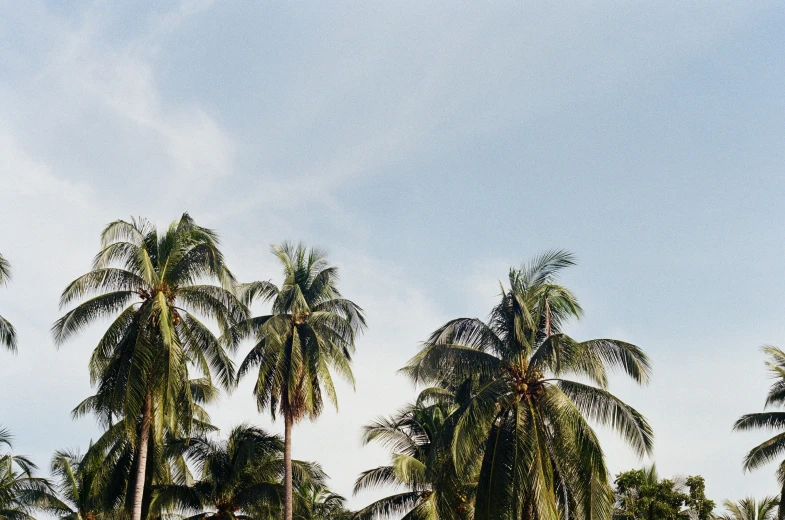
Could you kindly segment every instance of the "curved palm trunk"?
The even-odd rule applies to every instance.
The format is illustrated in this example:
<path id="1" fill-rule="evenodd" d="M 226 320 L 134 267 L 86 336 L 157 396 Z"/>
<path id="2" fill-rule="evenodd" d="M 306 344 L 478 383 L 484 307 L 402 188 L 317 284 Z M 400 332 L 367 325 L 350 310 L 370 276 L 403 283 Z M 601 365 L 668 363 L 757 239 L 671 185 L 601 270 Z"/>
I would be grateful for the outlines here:
<path id="1" fill-rule="evenodd" d="M 291 440 L 293 420 L 290 413 L 285 413 L 285 439 L 284 452 L 285 472 L 284 479 L 285 493 L 284 520 L 292 520 L 293 516 L 293 496 L 292 473 L 292 458 L 291 454 L 292 438 Z"/>
<path id="2" fill-rule="evenodd" d="M 142 420 L 138 450 L 139 454 L 135 484 L 132 514 L 132 520 L 141 520 L 142 516 L 143 500 L 146 477 L 146 471 L 152 409 L 152 400 L 148 392 L 142 410 Z"/>

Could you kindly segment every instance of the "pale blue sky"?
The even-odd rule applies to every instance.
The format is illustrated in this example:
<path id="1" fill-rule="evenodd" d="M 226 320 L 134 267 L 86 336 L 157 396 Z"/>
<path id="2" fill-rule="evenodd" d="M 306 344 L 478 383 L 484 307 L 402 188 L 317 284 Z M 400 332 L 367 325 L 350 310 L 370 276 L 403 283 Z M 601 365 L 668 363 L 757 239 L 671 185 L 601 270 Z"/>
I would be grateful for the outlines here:
<path id="1" fill-rule="evenodd" d="M 740 458 L 762 436 L 730 434 L 731 423 L 743 413 L 761 410 L 767 383 L 758 347 L 768 342 L 785 346 L 785 215 L 785 89 L 785 12 L 777 2 L 617 2 L 373 3 L 154 2 L 69 4 L 31 1 L 0 4 L 0 250 L 15 266 L 15 282 L 0 291 L 0 310 L 20 329 L 20 355 L 2 355 L 0 422 L 17 433 L 17 448 L 45 466 L 53 449 L 85 445 L 98 431 L 90 419 L 71 421 L 68 411 L 90 391 L 85 364 L 99 329 L 56 351 L 47 331 L 58 315 L 57 296 L 67 282 L 88 269 L 102 226 L 110 220 L 143 214 L 163 226 L 186 210 L 222 234 L 227 258 L 241 279 L 278 277 L 268 244 L 291 238 L 326 247 L 342 271 L 344 292 L 367 309 L 371 329 L 359 344 L 357 394 L 343 388 L 341 412 L 296 430 L 295 456 L 322 461 L 338 491 L 348 495 L 357 472 L 385 461 L 383 450 L 359 447 L 359 427 L 379 413 L 388 413 L 416 395 L 408 383 L 394 374 L 431 330 L 452 316 L 486 316 L 508 267 L 550 248 L 569 248 L 581 262 L 564 277 L 586 307 L 586 319 L 570 328 L 576 337 L 613 336 L 640 344 L 655 360 L 654 382 L 643 391 L 620 381 L 612 387 L 651 419 L 657 436 L 656 460 L 663 474 L 703 474 L 713 500 L 775 492 L 774 467 L 744 476 Z M 213 414 L 223 428 L 244 421 L 270 422 L 257 416 L 246 383 Z M 614 472 L 640 464 L 613 436 L 607 436 L 608 463 Z"/>

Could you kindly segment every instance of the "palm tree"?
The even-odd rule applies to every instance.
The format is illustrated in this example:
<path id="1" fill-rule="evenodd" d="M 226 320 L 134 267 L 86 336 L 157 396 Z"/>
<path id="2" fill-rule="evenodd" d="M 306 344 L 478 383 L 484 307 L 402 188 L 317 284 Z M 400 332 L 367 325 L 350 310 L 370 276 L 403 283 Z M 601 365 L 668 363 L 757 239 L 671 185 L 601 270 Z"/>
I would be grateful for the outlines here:
<path id="1" fill-rule="evenodd" d="M 46 479 L 33 476 L 34 471 L 38 468 L 26 457 L 5 453 L 0 456 L 0 519 L 7 520 L 33 520 L 32 511 L 45 507 L 53 496 L 53 491 L 50 484 Z M 12 448 L 11 440 L 12 436 L 8 430 L 0 428 L 0 445 Z"/>
<path id="2" fill-rule="evenodd" d="M 759 501 L 752 497 L 747 497 L 734 503 L 728 500 L 723 501 L 723 506 L 728 511 L 716 517 L 721 520 L 773 520 L 779 502 L 775 496 L 768 496 Z"/>
<path id="3" fill-rule="evenodd" d="M 780 458 L 785 450 L 785 431 L 781 431 L 785 428 L 785 412 L 775 412 L 768 411 L 744 415 L 735 423 L 733 429 L 739 431 L 764 429 L 765 430 L 780 430 L 776 435 L 750 450 L 744 460 L 743 466 L 745 471 L 757 469 L 771 462 Z M 785 352 L 774 346 L 763 346 L 762 351 L 771 358 L 766 363 L 769 372 L 775 380 L 770 387 L 764 407 L 785 405 Z M 777 475 L 781 489 L 781 496 L 779 501 L 778 516 L 780 520 L 785 519 L 785 507 L 781 504 L 785 503 L 785 460 L 783 460 L 778 469 Z"/>
<path id="4" fill-rule="evenodd" d="M 12 352 L 16 352 L 17 348 L 17 338 L 15 329 L 6 319 L 0 316 L 0 345 L 2 345 Z M 0 254 L 0 285 L 4 285 L 11 278 L 11 270 L 10 263 Z"/>
<path id="5" fill-rule="evenodd" d="M 235 382 L 233 365 L 222 344 L 198 316 L 214 319 L 223 333 L 235 324 L 247 318 L 247 309 L 233 295 L 235 280 L 225 264 L 214 231 L 198 226 L 187 213 L 161 234 L 146 220 L 114 221 L 102 232 L 102 249 L 95 258 L 92 270 L 74 281 L 63 292 L 60 302 L 62 307 L 77 301 L 82 301 L 54 324 L 53 332 L 56 343 L 61 344 L 97 320 L 108 317 L 114 318 L 93 352 L 90 362 L 91 379 L 103 401 L 102 407 L 113 415 L 128 418 L 140 417 L 140 425 L 134 420 L 124 421 L 134 439 L 136 455 L 136 476 L 132 514 L 133 520 L 141 520 L 148 449 L 151 434 L 162 431 L 161 424 L 172 426 L 178 421 L 178 403 L 189 399 L 189 367 L 193 367 L 209 379 L 213 371 L 223 386 L 230 387 Z"/>
<path id="6" fill-rule="evenodd" d="M 406 488 L 404 492 L 380 499 L 356 513 L 357 520 L 404 515 L 403 519 L 440 520 L 450 519 L 465 520 L 471 519 L 475 485 L 473 474 L 459 475 L 455 472 L 451 455 L 450 442 L 455 421 L 452 414 L 457 410 L 453 395 L 436 389 L 426 389 L 415 404 L 409 406 L 393 416 L 380 418 L 364 428 L 363 443 L 377 442 L 392 449 L 392 464 L 365 471 L 356 481 L 355 492 L 384 485 Z M 434 393 L 439 396 L 433 404 L 426 403 Z"/>
<path id="7" fill-rule="evenodd" d="M 162 430 L 156 435 L 151 435 L 148 445 L 142 504 L 142 518 L 159 518 L 163 512 L 153 501 L 153 491 L 156 486 L 175 484 L 186 484 L 192 482 L 193 478 L 185 456 L 185 451 L 191 439 L 188 435 L 202 436 L 217 430 L 210 422 L 210 418 L 202 406 L 216 401 L 218 390 L 206 379 L 202 378 L 189 381 L 188 390 L 184 390 L 177 408 L 178 418 L 174 424 L 161 423 Z M 134 492 L 138 476 L 134 470 L 137 465 L 138 455 L 135 443 L 141 427 L 141 417 L 123 418 L 115 423 L 110 421 L 111 410 L 102 409 L 105 399 L 100 393 L 83 401 L 73 412 L 75 418 L 93 411 L 106 426 L 106 431 L 89 449 L 84 459 L 101 463 L 93 483 L 93 491 L 102 511 L 112 518 L 128 518 L 133 509 Z"/>
<path id="8" fill-rule="evenodd" d="M 607 391 L 609 369 L 619 369 L 640 384 L 648 382 L 650 371 L 649 360 L 639 347 L 609 338 L 577 342 L 561 331 L 568 318 L 580 318 L 582 309 L 570 291 L 554 282 L 561 269 L 575 264 L 572 255 L 561 250 L 538 256 L 532 263 L 509 271 L 509 288 L 502 287 L 501 301 L 493 309 L 487 322 L 472 318 L 454 319 L 436 330 L 404 370 L 416 383 L 469 385 L 470 392 L 458 411 L 452 442 L 453 457 L 459 474 L 472 465 L 479 465 L 475 520 L 534 518 L 541 520 L 555 520 L 560 517 L 611 518 L 613 496 L 601 446 L 588 420 L 615 428 L 639 455 L 652 453 L 653 432 L 643 416 Z M 567 376 L 576 376 L 593 384 L 571 380 Z"/>
<path id="9" fill-rule="evenodd" d="M 105 517 L 102 511 L 101 497 L 98 493 L 98 487 L 102 460 L 81 455 L 75 451 L 64 450 L 55 452 L 51 465 L 51 474 L 58 479 L 57 487 L 59 498 L 54 497 L 49 503 L 45 510 L 63 520 L 98 520 Z"/>
<path id="10" fill-rule="evenodd" d="M 253 334 L 256 343 L 239 368 L 239 378 L 258 366 L 258 373 L 254 392 L 259 410 L 269 409 L 274 419 L 278 411 L 285 419 L 285 520 L 293 520 L 293 495 L 291 465 L 292 425 L 306 417 L 313 419 L 321 413 L 323 406 L 323 393 L 337 407 L 337 398 L 330 371 L 334 371 L 354 384 L 350 359 L 354 351 L 356 334 L 366 327 L 362 309 L 351 301 L 342 297 L 337 287 L 337 268 L 328 265 L 324 253 L 317 249 L 307 250 L 304 245 L 285 244 L 271 248 L 283 266 L 284 280 L 280 288 L 269 282 L 254 282 L 243 286 L 244 301 L 249 304 L 257 299 L 272 303 L 271 313 L 250 319 L 234 331 L 239 336 Z"/>
<path id="11" fill-rule="evenodd" d="M 178 510 L 187 513 L 194 513 L 188 520 L 240 520 L 256 518 L 279 517 L 281 509 L 282 479 L 284 471 L 282 454 L 284 445 L 279 436 L 271 435 L 256 427 L 241 425 L 233 429 L 226 441 L 214 441 L 206 437 L 195 438 L 183 445 L 185 457 L 195 465 L 200 480 L 190 483 L 157 486 L 155 500 L 160 509 Z M 311 482 L 321 485 L 326 478 L 318 465 L 296 461 L 294 467 L 298 482 Z"/>
<path id="12" fill-rule="evenodd" d="M 328 489 L 322 484 L 311 482 L 306 483 L 302 483 L 296 487 L 294 495 L 294 520 L 350 520 L 355 519 L 353 515 L 345 506 L 345 497 L 334 493 Z"/>

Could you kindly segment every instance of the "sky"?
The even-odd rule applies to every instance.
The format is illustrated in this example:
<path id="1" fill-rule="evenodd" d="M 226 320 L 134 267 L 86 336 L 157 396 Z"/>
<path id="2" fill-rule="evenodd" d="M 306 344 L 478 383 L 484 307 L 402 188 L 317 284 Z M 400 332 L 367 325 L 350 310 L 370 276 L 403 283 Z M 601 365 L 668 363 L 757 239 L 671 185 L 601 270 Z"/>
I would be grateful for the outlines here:
<path id="1" fill-rule="evenodd" d="M 57 350 L 48 331 L 60 314 L 58 296 L 68 283 L 89 269 L 103 226 L 116 219 L 143 216 L 163 227 L 187 210 L 199 223 L 218 230 L 229 265 L 241 281 L 282 278 L 269 246 L 287 239 L 324 247 L 340 270 L 342 292 L 365 309 L 370 327 L 357 344 L 356 389 L 339 387 L 340 409 L 294 429 L 294 457 L 319 461 L 331 477 L 331 486 L 359 508 L 380 493 L 350 494 L 358 472 L 387 462 L 385 450 L 360 444 L 360 427 L 379 415 L 392 413 L 415 397 L 417 389 L 397 373 L 431 331 L 452 317 L 487 317 L 509 268 L 552 248 L 572 250 L 579 262 L 561 280 L 578 294 L 586 316 L 566 329 L 575 338 L 612 337 L 640 345 L 654 361 L 653 381 L 644 389 L 614 377 L 610 390 L 648 416 L 656 435 L 654 460 L 663 476 L 703 474 L 708 496 L 716 501 L 777 493 L 774 465 L 745 475 L 741 459 L 766 433 L 732 433 L 732 424 L 741 414 L 762 411 L 768 385 L 761 345 L 785 345 L 785 89 L 785 12 L 777 2 L 334 2 L 149 1 L 64 3 L 0 1 L 0 251 L 14 266 L 13 282 L 0 290 L 0 313 L 18 328 L 19 354 L 0 353 L 0 423 L 15 433 L 14 451 L 32 456 L 45 471 L 54 449 L 86 447 L 101 431 L 91 418 L 72 420 L 70 410 L 91 392 L 86 363 L 101 331 L 100 324 Z M 210 411 L 223 432 L 245 421 L 282 433 L 284 426 L 257 412 L 248 379 Z M 602 431 L 608 466 L 614 473 L 653 462 L 638 459 L 613 433 Z"/>

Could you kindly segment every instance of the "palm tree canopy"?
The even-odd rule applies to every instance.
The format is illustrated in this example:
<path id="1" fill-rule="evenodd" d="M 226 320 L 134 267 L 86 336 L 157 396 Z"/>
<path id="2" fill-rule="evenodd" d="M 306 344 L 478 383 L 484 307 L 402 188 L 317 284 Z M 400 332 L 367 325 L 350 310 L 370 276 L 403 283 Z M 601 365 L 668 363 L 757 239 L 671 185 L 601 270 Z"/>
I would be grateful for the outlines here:
<path id="1" fill-rule="evenodd" d="M 60 302 L 62 307 L 81 302 L 56 322 L 52 329 L 56 343 L 60 345 L 97 320 L 108 317 L 113 319 L 94 351 L 90 361 L 91 380 L 99 386 L 97 394 L 106 399 L 103 408 L 115 415 L 134 417 L 141 412 L 146 396 L 152 394 L 159 400 L 159 410 L 171 411 L 184 391 L 188 391 L 188 365 L 193 366 L 206 378 L 217 377 L 220 384 L 228 388 L 234 384 L 234 368 L 220 341 L 201 319 L 213 319 L 223 333 L 247 317 L 247 309 L 233 294 L 235 281 L 218 248 L 218 238 L 214 231 L 198 226 L 187 213 L 161 234 L 144 219 L 119 220 L 107 225 L 102 234 L 102 249 L 95 257 L 92 270 L 74 281 L 63 291 Z M 171 424 L 176 418 L 168 416 Z"/>
<path id="2" fill-rule="evenodd" d="M 264 512 L 273 511 L 280 515 L 283 473 L 283 440 L 278 436 L 269 434 L 259 428 L 247 425 L 241 425 L 234 428 L 226 440 L 218 441 L 203 435 L 182 443 L 183 454 L 196 470 L 197 480 L 189 483 L 156 486 L 156 501 L 158 508 L 179 510 L 184 513 L 196 515 L 200 518 L 211 519 L 256 517 Z M 326 476 L 317 464 L 296 461 L 294 466 L 296 482 L 323 485 Z"/>
<path id="3" fill-rule="evenodd" d="M 772 520 L 775 516 L 779 502 L 776 496 L 767 496 L 760 500 L 750 497 L 743 498 L 737 502 L 726 500 L 723 503 L 726 512 L 718 516 L 719 519 L 726 520 Z"/>
<path id="4" fill-rule="evenodd" d="M 62 450 L 56 452 L 51 463 L 51 474 L 57 481 L 56 487 L 57 495 L 52 497 L 43 509 L 48 512 L 64 520 L 96 520 L 102 517 L 103 506 L 99 492 L 99 479 L 101 472 L 101 465 L 103 461 L 94 457 L 84 456 L 74 451 Z"/>
<path id="5" fill-rule="evenodd" d="M 472 512 L 471 505 L 475 488 L 474 475 L 468 474 L 459 475 L 455 472 L 450 455 L 450 437 L 454 423 L 452 414 L 457 408 L 452 396 L 432 389 L 426 389 L 415 404 L 408 406 L 391 417 L 382 417 L 363 428 L 363 443 L 376 442 L 391 450 L 391 464 L 362 472 L 355 484 L 355 494 L 361 490 L 385 486 L 401 488 L 405 491 L 378 500 L 357 512 L 355 516 L 356 520 L 399 517 L 426 520 L 469 519 Z"/>
<path id="6" fill-rule="evenodd" d="M 17 349 L 17 337 L 15 329 L 8 320 L 1 316 L 0 317 L 0 345 L 15 353 Z M 11 274 L 11 267 L 9 262 L 0 254 L 0 286 L 4 285 L 10 280 Z"/>
<path id="7" fill-rule="evenodd" d="M 645 417 L 607 391 L 609 370 L 617 370 L 642 385 L 648 382 L 651 370 L 648 358 L 639 347 L 610 338 L 578 342 L 562 332 L 565 324 L 583 313 L 573 293 L 555 282 L 560 271 L 575 263 L 571 254 L 561 251 L 551 251 L 536 258 L 529 264 L 509 271 L 508 287 L 502 286 L 501 301 L 493 308 L 487 321 L 471 318 L 454 319 L 436 330 L 403 371 L 417 383 L 456 388 L 470 388 L 459 412 L 452 440 L 453 457 L 459 474 L 474 465 L 480 465 L 475 514 L 475 519 L 520 518 L 523 513 L 544 520 L 557 520 L 560 510 L 569 510 L 576 516 L 611 518 L 613 500 L 602 448 L 588 421 L 611 427 L 640 455 L 652 453 L 653 433 Z M 592 384 L 568 379 L 571 375 Z"/>
<path id="8" fill-rule="evenodd" d="M 253 335 L 257 343 L 239 367 L 238 376 L 246 375 L 253 367 L 258 367 L 257 383 L 254 390 L 260 410 L 268 408 L 274 418 L 277 411 L 290 416 L 296 421 L 305 416 L 313 418 L 319 415 L 323 406 L 323 392 L 337 408 L 337 398 L 331 374 L 331 369 L 353 384 L 351 361 L 355 348 L 355 337 L 367 326 L 362 309 L 350 300 L 343 298 L 337 287 L 338 275 L 337 268 L 328 264 L 324 252 L 316 248 L 308 249 L 302 244 L 285 243 L 280 246 L 273 246 L 272 251 L 283 266 L 284 278 L 280 288 L 269 282 L 255 282 L 243 285 L 241 292 L 247 304 L 259 300 L 271 303 L 271 313 L 250 319 L 234 331 L 235 336 Z"/>
<path id="9" fill-rule="evenodd" d="M 751 449 L 744 458 L 743 465 L 745 471 L 757 469 L 773 461 L 782 459 L 785 452 L 785 412 L 779 411 L 766 411 L 757 413 L 747 414 L 738 419 L 734 425 L 733 429 L 738 431 L 759 430 L 773 430 L 777 432 L 774 436 Z M 763 352 L 770 358 L 766 363 L 768 370 L 774 381 L 771 385 L 765 403 L 766 408 L 773 406 L 782 407 L 785 403 L 785 352 L 776 347 L 768 345 L 761 348 Z M 781 460 L 777 472 L 777 477 L 781 488 L 779 504 L 778 518 L 783 519 L 785 515 L 782 504 L 785 500 L 785 460 Z M 737 505 L 743 504 L 741 500 Z"/>
<path id="10" fill-rule="evenodd" d="M 758 413 L 747 414 L 738 419 L 734 425 L 734 430 L 742 431 L 763 429 L 764 430 L 776 430 L 780 432 L 751 450 L 744 459 L 744 470 L 752 470 L 758 468 L 782 457 L 785 452 L 785 412 L 766 411 Z M 775 346 L 763 346 L 762 351 L 770 357 L 766 364 L 770 374 L 774 379 L 767 395 L 765 406 L 782 406 L 785 402 L 785 352 Z"/>
<path id="11" fill-rule="evenodd" d="M 151 438 L 148 450 L 148 461 L 145 473 L 146 487 L 143 502 L 143 509 L 151 514 L 159 512 L 152 503 L 153 487 L 171 484 L 186 484 L 194 480 L 184 454 L 191 435 L 205 435 L 218 430 L 210 422 L 210 418 L 203 406 L 216 400 L 218 390 L 205 378 L 189 380 L 188 399 L 184 390 L 177 408 L 177 420 L 174 425 L 160 424 Z M 95 470 L 96 475 L 89 475 L 92 481 L 92 496 L 84 495 L 90 505 L 88 509 L 94 508 L 108 514 L 110 518 L 119 518 L 132 507 L 133 493 L 137 478 L 135 470 L 138 457 L 137 441 L 142 422 L 139 416 L 131 418 L 123 418 L 109 425 L 105 432 L 88 449 L 80 470 L 88 469 Z M 84 400 L 73 412 L 75 418 L 91 411 L 101 416 L 103 399 L 99 394 Z"/>
<path id="12" fill-rule="evenodd" d="M 297 486 L 295 494 L 294 511 L 294 520 L 348 520 L 356 518 L 345 506 L 346 499 L 342 496 L 334 493 L 327 488 L 323 484 L 312 482 L 301 483 Z"/>
<path id="13" fill-rule="evenodd" d="M 54 499 L 53 488 L 47 479 L 37 477 L 33 474 L 37 468 L 35 464 L 26 457 L 3 452 L 0 456 L 0 519 L 17 520 L 34 520 L 33 514 L 36 510 L 46 508 L 50 501 Z M 11 448 L 12 434 L 6 429 L 0 427 L 0 445 Z"/>

